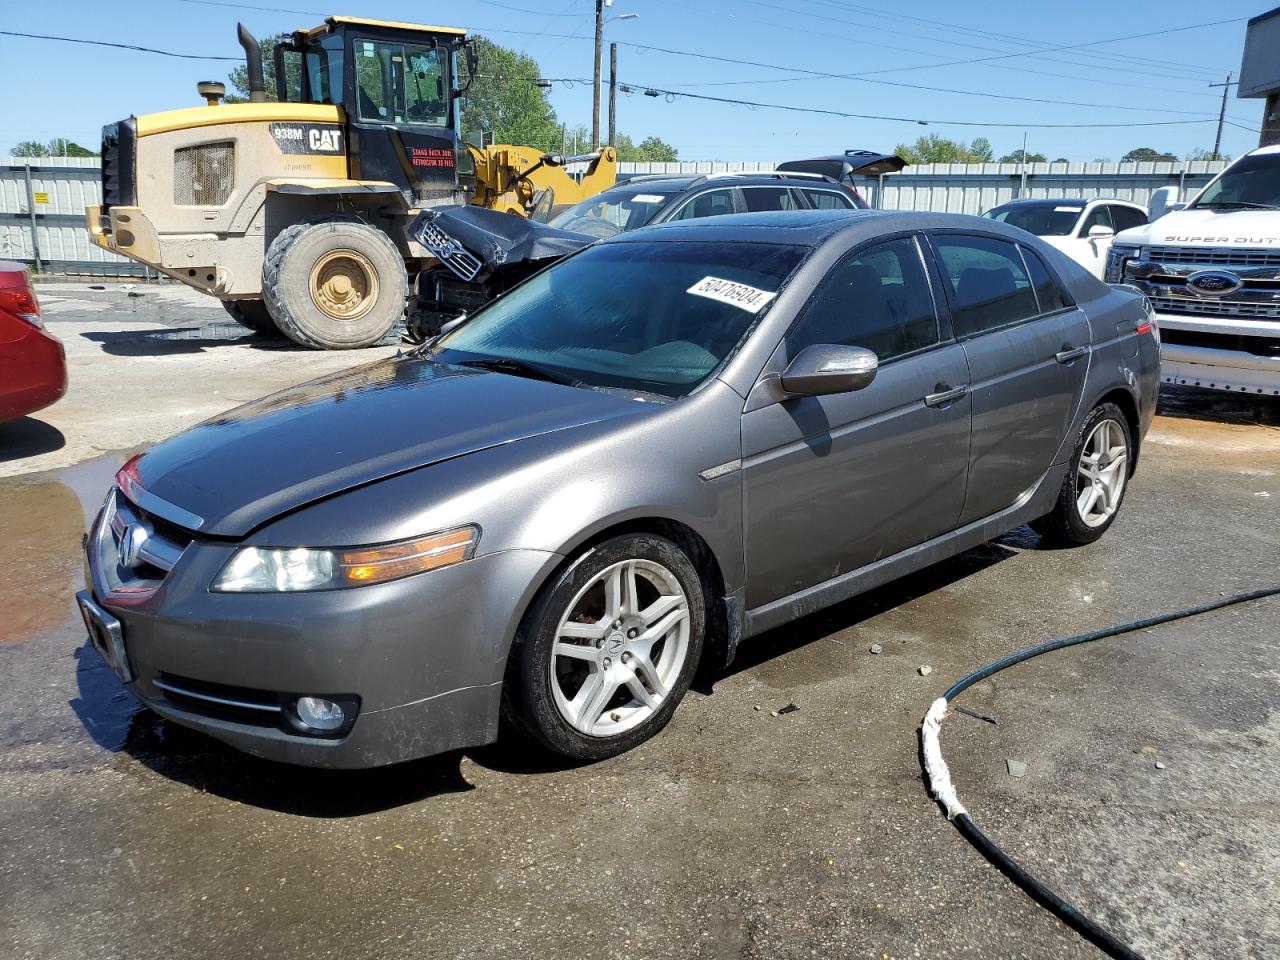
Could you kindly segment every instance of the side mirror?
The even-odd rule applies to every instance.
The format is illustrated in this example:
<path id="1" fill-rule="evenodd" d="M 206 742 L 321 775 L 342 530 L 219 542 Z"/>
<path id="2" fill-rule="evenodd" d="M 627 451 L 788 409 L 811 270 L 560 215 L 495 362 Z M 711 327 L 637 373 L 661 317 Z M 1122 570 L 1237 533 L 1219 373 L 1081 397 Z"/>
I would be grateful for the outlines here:
<path id="1" fill-rule="evenodd" d="M 803 349 L 790 363 L 781 375 L 780 384 L 785 392 L 794 396 L 820 396 L 862 390 L 872 382 L 878 368 L 878 358 L 874 352 L 863 347 L 826 344 L 814 344 Z"/>
<path id="2" fill-rule="evenodd" d="M 1115 230 L 1111 227 L 1100 224 L 1096 224 L 1090 228 L 1087 235 L 1089 239 L 1108 239 L 1115 236 Z"/>
<path id="3" fill-rule="evenodd" d="M 1175 186 L 1166 186 L 1153 191 L 1149 203 L 1149 222 L 1153 222 L 1168 213 L 1181 209 L 1185 205 L 1179 202 L 1179 188 Z"/>

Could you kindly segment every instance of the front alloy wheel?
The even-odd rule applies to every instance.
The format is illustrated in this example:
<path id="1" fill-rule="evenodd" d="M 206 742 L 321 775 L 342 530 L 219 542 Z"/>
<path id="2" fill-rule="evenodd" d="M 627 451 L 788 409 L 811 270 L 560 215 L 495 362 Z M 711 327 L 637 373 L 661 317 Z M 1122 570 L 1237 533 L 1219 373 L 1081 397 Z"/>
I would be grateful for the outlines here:
<path id="1" fill-rule="evenodd" d="M 545 588 L 526 617 L 509 658 L 504 695 L 506 718 L 556 753 L 578 760 L 602 759 L 630 749 L 662 730 L 689 686 L 701 653 L 705 620 L 704 598 L 699 577 L 687 555 L 673 542 L 647 533 L 615 537 L 583 552 Z"/>

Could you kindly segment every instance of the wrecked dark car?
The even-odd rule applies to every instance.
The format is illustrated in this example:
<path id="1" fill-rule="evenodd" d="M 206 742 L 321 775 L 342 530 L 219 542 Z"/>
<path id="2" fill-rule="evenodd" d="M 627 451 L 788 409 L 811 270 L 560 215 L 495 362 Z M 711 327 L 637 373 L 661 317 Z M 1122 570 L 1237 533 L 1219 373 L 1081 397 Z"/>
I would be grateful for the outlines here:
<path id="1" fill-rule="evenodd" d="M 419 274 L 418 294 L 409 303 L 406 339 L 419 343 L 440 332 L 442 325 L 471 312 L 555 260 L 593 242 L 653 224 L 733 214 L 782 211 L 869 209 L 857 186 L 863 177 L 901 170 L 907 164 L 900 157 L 852 149 L 841 155 L 782 163 L 776 171 L 715 173 L 704 175 L 657 174 L 634 177 L 566 209 L 544 224 L 473 206 L 424 211 L 411 227 L 411 234 L 434 254 L 441 264 Z"/>

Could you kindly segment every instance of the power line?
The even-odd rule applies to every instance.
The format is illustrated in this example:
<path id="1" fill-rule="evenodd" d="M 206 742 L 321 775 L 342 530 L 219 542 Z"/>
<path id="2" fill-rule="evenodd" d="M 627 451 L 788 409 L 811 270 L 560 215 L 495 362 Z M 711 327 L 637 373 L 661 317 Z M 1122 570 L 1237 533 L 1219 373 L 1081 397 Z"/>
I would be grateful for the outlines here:
<path id="1" fill-rule="evenodd" d="M 214 56 L 182 53 L 134 45 L 51 35 L 35 34 L 4 30 L 0 30 L 1 35 L 93 45 L 134 51 L 151 53 L 180 59 L 201 60 L 234 61 L 241 59 L 237 57 Z"/>
<path id="2" fill-rule="evenodd" d="M 209 6 L 249 10 L 263 12 L 287 13 L 305 16 L 326 16 L 316 11 L 274 7 L 230 2 L 226 0 L 176 0 L 176 2 L 194 5 Z"/>
<path id="3" fill-rule="evenodd" d="M 843 11 L 855 11 L 862 12 L 881 18 L 918 23 L 939 31 L 958 31 L 984 38 L 1033 46 L 1039 46 L 1039 41 L 1019 36 L 978 29 L 964 24 L 891 12 L 854 3 L 842 3 L 837 0 L 805 0 L 810 3 Z M 1170 65 L 1167 60 L 1134 56 L 1132 55 L 1089 50 L 1081 53 L 1085 56 L 1127 63 L 1137 62 L 1166 68 Z M 1221 73 L 1217 68 L 1179 63 L 1179 67 L 1214 75 Z"/>
<path id="4" fill-rule="evenodd" d="M 929 42 L 940 43 L 945 41 L 921 36 L 917 33 L 907 33 L 875 24 L 866 24 L 856 21 L 800 11 L 763 0 L 740 0 L 753 5 L 778 10 L 791 16 L 800 15 L 833 22 L 850 24 L 863 28 L 898 35 L 912 37 Z M 965 46 L 1010 57 L 1033 53 L 1037 51 L 1008 51 L 949 38 L 946 42 L 952 45 Z M 1172 79 L 1181 79 L 1181 75 L 1170 73 L 1166 64 L 1165 69 L 1159 72 L 1129 66 L 1127 72 L 1142 74 Z M 1044 60 L 1078 66 L 1090 66 L 1075 61 L 1043 56 Z M 926 56 L 941 56 L 927 51 L 909 50 L 905 51 L 919 53 Z M 1094 51 L 1085 51 L 1085 56 L 1106 56 L 1106 54 Z M 906 69 L 926 69 L 933 65 L 915 65 Z M 1214 76 L 1220 75 L 1220 71 L 1216 70 L 1211 71 Z M 770 27 L 776 27 L 781 25 L 771 24 Z"/>

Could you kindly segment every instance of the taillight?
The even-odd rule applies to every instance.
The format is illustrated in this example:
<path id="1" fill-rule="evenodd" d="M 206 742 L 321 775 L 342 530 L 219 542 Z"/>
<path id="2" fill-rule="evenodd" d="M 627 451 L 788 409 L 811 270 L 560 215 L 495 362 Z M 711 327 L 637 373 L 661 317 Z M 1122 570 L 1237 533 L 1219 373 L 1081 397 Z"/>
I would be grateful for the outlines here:
<path id="1" fill-rule="evenodd" d="M 1144 317 L 1135 325 L 1135 332 L 1140 335 L 1150 333 L 1159 340 L 1159 334 L 1158 321 L 1152 305 L 1149 299 L 1145 297 L 1143 299 Z"/>
<path id="2" fill-rule="evenodd" d="M 0 272 L 0 309 L 15 315 L 37 327 L 41 326 L 39 305 L 26 270 Z"/>

